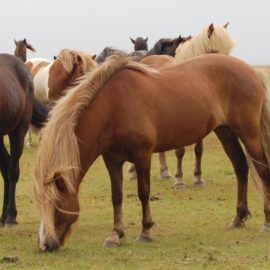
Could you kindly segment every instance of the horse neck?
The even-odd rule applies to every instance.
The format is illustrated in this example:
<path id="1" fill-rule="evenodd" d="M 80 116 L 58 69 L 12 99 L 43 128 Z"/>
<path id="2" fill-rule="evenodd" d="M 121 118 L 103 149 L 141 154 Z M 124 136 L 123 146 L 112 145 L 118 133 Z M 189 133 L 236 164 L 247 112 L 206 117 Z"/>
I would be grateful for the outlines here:
<path id="1" fill-rule="evenodd" d="M 109 99 L 105 97 L 102 102 L 97 96 L 98 102 L 93 101 L 93 102 L 87 109 L 83 115 L 81 116 L 75 132 L 78 139 L 79 146 L 80 150 L 81 170 L 82 178 L 88 169 L 98 157 L 98 156 L 107 151 L 107 147 L 108 147 L 111 141 L 111 131 L 110 127 L 111 123 L 110 121 L 112 113 L 110 109 L 109 103 Z"/>
<path id="2" fill-rule="evenodd" d="M 14 55 L 20 59 L 24 62 L 26 62 L 26 57 L 27 59 L 26 54 L 26 53 L 19 52 L 21 51 L 17 49 L 19 48 L 16 48 L 14 54 Z"/>
<path id="3" fill-rule="evenodd" d="M 77 73 L 76 72 L 74 67 L 70 73 L 65 70 L 62 65 L 53 64 L 50 68 L 49 73 L 48 86 L 49 90 L 48 97 L 50 101 L 59 99 L 62 95 L 63 90 L 64 90 L 69 87 L 74 80 L 79 76 L 75 74 Z"/>

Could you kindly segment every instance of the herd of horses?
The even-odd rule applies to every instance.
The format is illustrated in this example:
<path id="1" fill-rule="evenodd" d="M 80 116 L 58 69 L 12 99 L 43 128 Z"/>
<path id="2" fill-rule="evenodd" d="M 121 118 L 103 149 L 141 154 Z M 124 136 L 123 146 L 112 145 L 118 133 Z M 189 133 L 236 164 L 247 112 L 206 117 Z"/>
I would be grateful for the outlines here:
<path id="1" fill-rule="evenodd" d="M 111 180 L 114 228 L 105 242 L 105 246 L 118 246 L 124 234 L 122 207 L 123 195 L 123 165 L 127 160 L 133 164 L 129 167 L 130 177 L 137 179 L 138 194 L 142 207 L 142 230 L 138 237 L 140 241 L 152 241 L 151 227 L 154 223 L 149 204 L 151 155 L 158 151 L 161 165 L 161 178 L 171 178 L 166 161 L 165 151 L 176 149 L 177 164 L 175 187 L 184 187 L 182 161 L 186 146 L 195 144 L 195 155 L 194 184 L 203 184 L 201 162 L 203 148 L 202 139 L 211 132 L 215 132 L 234 168 L 238 185 L 236 214 L 231 227 L 241 227 L 249 214 L 247 195 L 248 173 L 250 169 L 255 184 L 263 194 L 265 219 L 262 231 L 270 231 L 270 95 L 262 76 L 251 67 L 242 61 L 229 55 L 234 43 L 227 28 L 228 24 L 222 26 L 211 24 L 197 35 L 172 39 L 161 39 L 148 51 L 147 38 L 130 39 L 134 45 L 134 52 L 128 53 L 107 46 L 98 56 L 75 50 L 62 49 L 53 61 L 42 59 L 26 59 L 26 49 L 35 50 L 25 39 L 17 42 L 14 55 L 0 54 L 0 130 L 1 134 L 0 155 L 0 167 L 4 182 L 4 195 L 1 225 L 15 225 L 17 213 L 15 199 L 16 184 L 19 178 L 19 159 L 23 150 L 25 135 L 31 124 L 41 129 L 33 181 L 34 195 L 41 217 L 39 233 L 39 247 L 41 251 L 53 251 L 62 246 L 79 214 L 79 205 L 78 194 L 80 185 L 85 175 L 98 156 L 102 155 Z M 10 153 L 6 150 L 3 138 L 6 134 L 10 138 Z"/>

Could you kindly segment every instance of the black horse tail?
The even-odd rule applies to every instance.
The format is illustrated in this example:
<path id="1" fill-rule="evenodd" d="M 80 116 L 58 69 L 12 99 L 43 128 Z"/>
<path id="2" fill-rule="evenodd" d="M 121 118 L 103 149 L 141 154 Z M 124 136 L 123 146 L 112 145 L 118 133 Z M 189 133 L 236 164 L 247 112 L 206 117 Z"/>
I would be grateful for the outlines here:
<path id="1" fill-rule="evenodd" d="M 31 124 L 35 126 L 37 128 L 42 128 L 45 124 L 47 120 L 49 111 L 48 107 L 44 105 L 38 100 L 34 97 L 33 110 L 31 121 Z"/>

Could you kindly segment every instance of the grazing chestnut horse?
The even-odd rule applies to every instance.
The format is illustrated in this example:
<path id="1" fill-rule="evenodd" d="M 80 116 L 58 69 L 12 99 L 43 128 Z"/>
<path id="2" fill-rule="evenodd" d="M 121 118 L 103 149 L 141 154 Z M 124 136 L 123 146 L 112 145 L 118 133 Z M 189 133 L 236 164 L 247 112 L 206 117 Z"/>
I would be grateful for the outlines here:
<path id="1" fill-rule="evenodd" d="M 219 54 L 210 54 L 194 58 L 182 64 L 172 66 L 161 70 L 160 74 L 146 66 L 132 61 L 127 56 L 115 56 L 86 77 L 81 83 L 66 94 L 51 111 L 50 119 L 43 131 L 41 143 L 38 152 L 34 174 L 34 195 L 42 220 L 39 232 L 39 246 L 42 251 L 53 251 L 63 244 L 79 214 L 79 206 L 78 193 L 80 184 L 89 168 L 98 157 L 102 155 L 111 179 L 114 224 L 112 232 L 105 242 L 106 246 L 117 246 L 124 235 L 124 229 L 122 213 L 123 189 L 123 165 L 126 160 L 135 163 L 138 176 L 138 193 L 142 208 L 142 231 L 137 240 L 148 241 L 152 239 L 151 228 L 154 223 L 151 215 L 149 199 L 150 191 L 150 170 L 152 153 L 170 150 L 193 144 L 213 131 L 217 134 L 234 168 L 238 182 L 237 212 L 232 227 L 240 227 L 249 214 L 247 198 L 248 171 L 249 167 L 264 196 L 265 223 L 262 229 L 266 232 L 270 230 L 270 111 L 270 94 L 266 88 L 261 77 L 247 64 L 236 58 Z M 248 154 L 246 156 L 239 141 L 240 139 Z"/>
<path id="2" fill-rule="evenodd" d="M 16 57 L 8 54 L 0 54 L 0 168 L 4 183 L 4 196 L 2 213 L 0 219 L 0 226 L 17 224 L 16 219 L 17 214 L 15 198 L 16 185 L 20 175 L 19 160 L 23 151 L 24 142 L 24 138 L 31 121 L 36 127 L 41 127 L 46 120 L 48 111 L 44 111 L 44 107 L 36 100 L 34 98 L 32 78 L 22 61 Z M 4 137 L 6 134 L 9 138 L 10 144 L 10 151 L 8 152 L 4 143 Z M 42 110 L 40 114 L 40 109 Z"/>
<path id="3" fill-rule="evenodd" d="M 93 70 L 97 67 L 97 63 L 95 60 L 95 56 L 96 55 L 92 56 L 84 52 L 66 49 L 62 49 L 59 54 L 57 58 L 52 62 L 48 60 L 35 58 L 34 59 L 30 59 L 25 63 L 32 75 L 34 84 L 34 93 L 37 99 L 39 99 L 43 104 L 47 104 L 55 101 L 63 95 L 63 91 L 73 83 L 76 79 Z M 27 135 L 27 146 L 32 146 L 31 130 Z"/>
<path id="4" fill-rule="evenodd" d="M 134 45 L 134 51 L 148 51 L 148 47 L 147 40 L 148 42 L 148 37 L 144 39 L 145 38 L 139 37 L 138 36 L 135 40 L 131 38 L 130 39 L 131 41 Z"/>
<path id="5" fill-rule="evenodd" d="M 14 40 L 16 46 L 15 50 L 14 55 L 21 59 L 24 62 L 26 62 L 27 58 L 27 49 L 28 49 L 34 52 L 36 51 L 31 44 L 28 43 L 26 39 L 25 39 L 18 41 Z"/>

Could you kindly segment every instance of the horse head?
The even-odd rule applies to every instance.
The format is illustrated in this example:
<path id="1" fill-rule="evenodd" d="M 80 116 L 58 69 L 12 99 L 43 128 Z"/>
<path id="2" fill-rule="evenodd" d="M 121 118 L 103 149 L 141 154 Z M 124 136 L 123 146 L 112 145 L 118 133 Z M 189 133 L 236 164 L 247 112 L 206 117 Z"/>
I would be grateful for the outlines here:
<path id="1" fill-rule="evenodd" d="M 31 44 L 28 43 L 26 39 L 21 40 L 17 41 L 14 39 L 15 44 L 16 46 L 15 50 L 14 55 L 21 59 L 24 63 L 25 62 L 27 57 L 26 58 L 27 49 L 28 49 L 34 52 L 36 51 Z"/>
<path id="2" fill-rule="evenodd" d="M 119 52 L 121 52 L 121 51 L 112 47 L 105 47 L 103 50 L 96 58 L 97 63 L 100 64 L 104 62 L 108 57 L 113 55 Z"/>
<path id="3" fill-rule="evenodd" d="M 97 63 L 95 59 L 95 55 L 93 56 L 87 53 L 81 51 L 66 49 L 62 49 L 57 57 L 54 61 L 50 68 L 49 75 L 49 83 L 48 81 L 49 88 L 49 92 L 48 94 L 49 100 L 55 100 L 59 98 L 63 94 L 63 90 L 69 87 L 74 81 L 87 73 L 92 71 L 97 67 Z"/>
<path id="4" fill-rule="evenodd" d="M 134 51 L 145 50 L 147 51 L 148 50 L 148 46 L 147 41 L 148 41 L 148 37 L 144 39 L 145 38 L 139 37 L 137 37 L 136 40 L 135 40 L 131 38 L 130 39 L 131 41 L 134 45 Z"/>
<path id="5" fill-rule="evenodd" d="M 52 251 L 58 249 L 64 242 L 70 233 L 72 224 L 78 219 L 79 213 L 79 208 L 78 193 L 75 189 L 70 187 L 66 181 L 61 173 L 55 173 L 52 178 L 50 182 L 44 183 L 45 187 L 45 193 L 43 190 L 43 194 L 39 194 L 39 187 L 35 186 L 36 196 L 38 193 L 37 203 L 40 208 L 42 220 L 41 221 L 39 231 L 39 247 L 41 251 Z M 46 200 L 46 197 L 43 195 L 50 196 L 50 200 Z"/>

